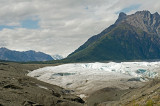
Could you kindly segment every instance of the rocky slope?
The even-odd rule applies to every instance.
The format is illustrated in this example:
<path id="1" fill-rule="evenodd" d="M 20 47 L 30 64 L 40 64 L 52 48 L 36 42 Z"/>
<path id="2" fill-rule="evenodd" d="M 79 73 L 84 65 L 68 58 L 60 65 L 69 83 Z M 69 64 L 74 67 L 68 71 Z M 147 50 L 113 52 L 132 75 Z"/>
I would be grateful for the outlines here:
<path id="1" fill-rule="evenodd" d="M 0 48 L 0 60 L 15 61 L 21 62 L 34 61 L 46 61 L 53 60 L 53 58 L 51 56 L 41 52 L 36 52 L 32 50 L 23 52 L 16 51 L 10 50 L 6 48 Z"/>
<path id="2" fill-rule="evenodd" d="M 84 101 L 79 97 L 72 94 L 71 93 L 72 91 L 64 89 L 60 87 L 42 82 L 37 80 L 33 78 L 27 77 L 26 75 L 28 72 L 29 69 L 31 71 L 41 67 L 47 66 L 49 65 L 41 64 L 23 64 L 11 63 L 6 63 L 0 62 L 0 106 L 82 106 L 84 105 Z"/>
<path id="3" fill-rule="evenodd" d="M 118 23 L 126 22 L 131 25 L 137 28 L 139 28 L 146 32 L 151 33 L 157 34 L 160 35 L 160 16 L 157 12 L 153 14 L 152 14 L 148 11 L 139 11 L 134 14 L 130 15 L 127 16 L 125 13 L 120 13 L 119 18 L 116 22 L 115 24 L 120 24 Z"/>
<path id="4" fill-rule="evenodd" d="M 108 61 L 112 60 L 115 61 L 120 60 L 118 61 L 133 60 L 137 60 L 156 59 L 160 59 L 160 53 L 159 55 L 160 49 L 160 40 L 159 36 L 160 36 L 159 32 L 160 28 L 159 21 L 160 23 L 160 17 L 158 13 L 151 14 L 149 11 L 139 11 L 134 14 L 130 15 L 126 15 L 125 13 L 121 13 L 120 12 L 119 17 L 115 23 L 103 31 L 99 34 L 92 37 L 86 42 L 76 50 L 67 57 L 67 60 L 72 61 L 101 61 Z"/>
<path id="5" fill-rule="evenodd" d="M 142 87 L 137 88 L 133 87 L 134 88 L 130 87 L 129 89 L 124 90 L 112 87 L 108 88 L 108 87 L 102 89 L 95 92 L 91 95 L 90 96 L 87 100 L 87 102 L 88 106 L 159 106 L 160 104 L 160 80 L 158 79 L 154 79 L 148 82 Z"/>

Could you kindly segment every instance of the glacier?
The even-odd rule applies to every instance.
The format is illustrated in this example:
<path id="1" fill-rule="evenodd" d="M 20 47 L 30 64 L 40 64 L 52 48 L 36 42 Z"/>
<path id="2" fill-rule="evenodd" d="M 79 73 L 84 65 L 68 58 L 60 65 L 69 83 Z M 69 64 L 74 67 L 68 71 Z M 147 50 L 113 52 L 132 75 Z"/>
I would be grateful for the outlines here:
<path id="1" fill-rule="evenodd" d="M 45 82 L 63 87 L 69 89 L 75 90 L 75 91 L 83 93 L 96 90 L 108 86 L 117 86 L 126 89 L 131 86 L 136 86 L 136 84 L 147 81 L 152 78 L 158 77 L 159 74 L 160 62 L 122 62 L 118 63 L 114 62 L 105 63 L 101 63 L 95 62 L 97 63 L 81 63 L 65 64 L 57 66 L 50 66 L 42 68 L 32 71 L 27 74 L 28 76 L 37 78 L 37 79 Z"/>

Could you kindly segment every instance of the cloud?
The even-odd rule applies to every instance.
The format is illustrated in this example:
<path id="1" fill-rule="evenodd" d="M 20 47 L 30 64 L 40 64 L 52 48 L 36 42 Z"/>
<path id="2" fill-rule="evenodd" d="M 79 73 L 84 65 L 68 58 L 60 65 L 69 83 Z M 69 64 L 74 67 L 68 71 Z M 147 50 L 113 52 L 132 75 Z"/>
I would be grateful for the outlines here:
<path id="1" fill-rule="evenodd" d="M 0 18 L 1 16 L 0 25 L 0 35 L 1 41 L 0 40 L 0 46 L 4 46 L 11 49 L 20 50 L 28 50 L 33 49 L 33 50 L 45 52 L 51 54 L 60 54 L 66 56 L 72 52 L 85 42 L 88 38 L 94 35 L 99 33 L 110 25 L 114 23 L 118 16 L 119 15 L 115 13 L 125 9 L 129 14 L 133 13 L 138 10 L 150 10 L 151 12 L 160 11 L 160 7 L 158 5 L 160 1 L 156 0 L 149 1 L 141 0 L 142 1 L 136 0 L 93 0 L 77 0 L 79 1 L 73 0 L 37 0 L 1 0 L 0 3 L 1 8 L 0 9 Z M 138 4 L 137 10 L 133 9 Z M 1 42 L 5 42 L 6 43 L 1 43 Z"/>
<path id="2" fill-rule="evenodd" d="M 124 8 L 121 10 L 115 13 L 118 14 L 121 12 L 127 13 L 133 11 L 133 10 L 137 10 L 141 5 L 139 4 L 136 4 L 132 5 L 128 7 Z"/>

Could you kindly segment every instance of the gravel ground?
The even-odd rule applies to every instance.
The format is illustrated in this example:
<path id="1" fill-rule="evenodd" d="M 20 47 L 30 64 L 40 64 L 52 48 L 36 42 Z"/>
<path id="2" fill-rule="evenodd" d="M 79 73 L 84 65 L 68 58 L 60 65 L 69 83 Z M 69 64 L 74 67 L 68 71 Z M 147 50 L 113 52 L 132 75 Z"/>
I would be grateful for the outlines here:
<path id="1" fill-rule="evenodd" d="M 47 65 L 41 64 L 43 65 L 37 64 L 26 64 L 8 63 L 0 63 L 0 106 L 82 106 L 84 105 L 84 101 L 80 98 L 77 96 L 70 94 L 71 91 L 63 89 L 63 88 L 53 85 L 42 82 L 30 77 L 26 76 L 26 75 L 28 72 L 28 70 L 32 71 L 38 68 L 46 66 Z"/>

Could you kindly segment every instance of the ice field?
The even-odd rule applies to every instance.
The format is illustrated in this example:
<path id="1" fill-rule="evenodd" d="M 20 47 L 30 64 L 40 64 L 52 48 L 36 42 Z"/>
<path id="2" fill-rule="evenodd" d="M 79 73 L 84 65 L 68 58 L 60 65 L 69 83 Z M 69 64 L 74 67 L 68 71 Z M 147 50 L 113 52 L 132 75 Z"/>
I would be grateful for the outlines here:
<path id="1" fill-rule="evenodd" d="M 132 86 L 136 85 L 138 83 L 148 81 L 148 79 L 158 77 L 159 74 L 160 62 L 123 62 L 119 63 L 112 62 L 108 63 L 83 63 L 65 64 L 57 66 L 51 66 L 38 69 L 28 73 L 28 76 L 34 77 L 40 80 L 48 83 L 53 84 L 69 89 L 71 89 L 82 92 L 89 91 L 94 88 L 97 89 L 103 88 L 105 86 L 120 86 L 120 85 L 125 88 L 125 87 Z M 123 86 L 123 85 L 127 85 L 128 86 Z"/>

